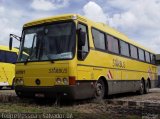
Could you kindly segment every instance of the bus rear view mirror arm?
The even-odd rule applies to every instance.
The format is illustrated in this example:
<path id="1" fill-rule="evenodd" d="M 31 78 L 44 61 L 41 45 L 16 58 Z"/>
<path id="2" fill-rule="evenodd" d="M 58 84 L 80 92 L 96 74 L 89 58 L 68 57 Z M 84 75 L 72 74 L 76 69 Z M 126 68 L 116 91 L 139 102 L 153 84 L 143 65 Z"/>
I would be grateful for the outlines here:
<path id="1" fill-rule="evenodd" d="M 10 50 L 12 50 L 12 48 L 13 38 L 14 38 L 19 41 L 21 42 L 21 37 L 18 36 L 13 34 L 10 34 L 9 47 Z"/>
<path id="2" fill-rule="evenodd" d="M 13 39 L 14 38 L 10 37 L 9 44 L 9 50 L 12 50 L 12 45 Z"/>

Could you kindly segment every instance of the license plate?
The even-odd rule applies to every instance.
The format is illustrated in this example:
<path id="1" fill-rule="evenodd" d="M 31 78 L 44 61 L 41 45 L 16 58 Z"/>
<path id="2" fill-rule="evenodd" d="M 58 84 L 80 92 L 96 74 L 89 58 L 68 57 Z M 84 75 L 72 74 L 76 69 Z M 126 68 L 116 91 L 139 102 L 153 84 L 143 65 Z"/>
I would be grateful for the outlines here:
<path id="1" fill-rule="evenodd" d="M 45 95 L 40 93 L 35 94 L 35 98 L 36 97 L 42 98 L 46 96 Z"/>

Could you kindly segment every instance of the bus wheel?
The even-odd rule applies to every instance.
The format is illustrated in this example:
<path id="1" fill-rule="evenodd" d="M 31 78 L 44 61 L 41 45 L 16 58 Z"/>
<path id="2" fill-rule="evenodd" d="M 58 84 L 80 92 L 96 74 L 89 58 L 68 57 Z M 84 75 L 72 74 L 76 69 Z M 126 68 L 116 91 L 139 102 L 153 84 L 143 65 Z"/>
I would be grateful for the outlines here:
<path id="1" fill-rule="evenodd" d="M 146 95 L 149 91 L 149 82 L 148 80 L 145 86 L 144 92 Z"/>
<path id="2" fill-rule="evenodd" d="M 12 83 L 11 89 L 14 90 L 14 84 Z"/>
<path id="3" fill-rule="evenodd" d="M 138 92 L 138 94 L 142 95 L 143 93 L 144 95 L 144 83 L 142 79 L 140 83 L 140 88 Z"/>
<path id="4" fill-rule="evenodd" d="M 105 95 L 105 85 L 103 81 L 104 80 L 99 79 L 96 84 L 96 88 L 95 95 L 96 99 L 103 99 Z"/>
<path id="5" fill-rule="evenodd" d="M 14 90 L 14 83 L 15 77 L 12 81 L 12 84 L 11 89 Z"/>
<path id="6" fill-rule="evenodd" d="M 20 94 L 20 93 L 15 90 L 17 96 L 21 99 L 25 98 Z"/>

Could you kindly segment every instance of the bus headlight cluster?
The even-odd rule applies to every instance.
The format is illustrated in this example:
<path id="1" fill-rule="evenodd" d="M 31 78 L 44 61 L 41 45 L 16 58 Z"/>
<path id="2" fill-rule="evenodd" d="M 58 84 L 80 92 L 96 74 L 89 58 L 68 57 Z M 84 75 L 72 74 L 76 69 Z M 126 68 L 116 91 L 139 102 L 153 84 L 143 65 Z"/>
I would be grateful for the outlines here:
<path id="1" fill-rule="evenodd" d="M 56 78 L 56 83 L 58 84 L 62 83 L 62 82 L 61 78 Z"/>
<path id="2" fill-rule="evenodd" d="M 18 78 L 16 79 L 14 84 L 17 85 L 23 85 L 24 81 L 23 83 L 23 79 Z"/>
<path id="3" fill-rule="evenodd" d="M 68 84 L 68 79 L 67 78 L 63 78 L 63 82 L 64 84 Z"/>
<path id="4" fill-rule="evenodd" d="M 69 83 L 67 78 L 56 78 L 56 84 L 65 84 L 65 85 Z"/>

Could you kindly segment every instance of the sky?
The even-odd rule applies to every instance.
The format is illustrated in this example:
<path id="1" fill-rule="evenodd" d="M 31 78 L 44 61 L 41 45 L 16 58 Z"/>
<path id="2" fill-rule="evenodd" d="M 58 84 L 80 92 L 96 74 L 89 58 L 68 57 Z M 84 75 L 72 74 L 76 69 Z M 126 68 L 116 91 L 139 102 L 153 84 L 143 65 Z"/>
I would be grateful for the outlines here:
<path id="1" fill-rule="evenodd" d="M 25 23 L 35 19 L 62 14 L 70 13 L 74 13 L 79 14 L 85 16 L 90 19 L 97 22 L 102 22 L 116 29 L 126 35 L 131 39 L 148 48 L 155 52 L 160 54 L 160 0 L 0 0 L 0 30 L 1 28 L 0 35 L 0 45 L 8 45 L 9 39 L 9 33 L 13 33 L 21 36 L 21 33 L 24 22 Z M 15 40 L 14 42 L 14 46 L 19 46 L 19 42 Z"/>

